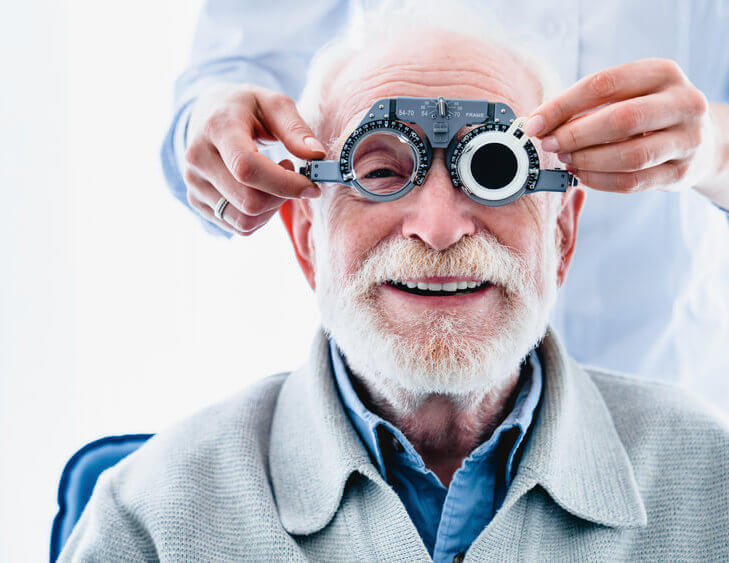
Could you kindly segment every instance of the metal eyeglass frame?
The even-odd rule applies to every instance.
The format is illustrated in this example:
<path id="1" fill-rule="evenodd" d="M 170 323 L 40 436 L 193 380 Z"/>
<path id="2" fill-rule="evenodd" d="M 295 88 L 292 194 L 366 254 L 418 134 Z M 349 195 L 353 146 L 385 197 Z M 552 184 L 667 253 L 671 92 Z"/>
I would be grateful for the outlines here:
<path id="1" fill-rule="evenodd" d="M 446 148 L 445 160 L 454 186 L 463 190 L 469 198 L 483 205 L 498 206 L 507 204 L 527 193 L 542 191 L 564 192 L 571 186 L 576 186 L 579 180 L 563 168 L 541 169 L 537 150 L 523 131 L 524 118 L 517 118 L 511 108 L 503 103 L 480 100 L 408 97 L 396 97 L 377 100 L 343 145 L 339 160 L 309 160 L 298 171 L 315 182 L 331 182 L 349 186 L 369 200 L 382 202 L 395 200 L 405 196 L 417 185 L 423 185 L 431 164 L 433 148 Z M 409 145 L 413 153 L 415 166 L 409 179 L 403 187 L 392 193 L 380 194 L 369 191 L 355 178 L 352 159 L 359 143 L 372 134 L 380 132 L 393 134 Z M 473 176 L 470 164 L 474 154 L 482 145 L 499 142 L 513 152 L 517 165 L 516 173 L 507 185 L 496 188 L 483 187 Z M 478 125 L 458 140 L 455 135 L 463 126 Z M 425 133 L 425 140 L 408 124 L 417 124 Z"/>

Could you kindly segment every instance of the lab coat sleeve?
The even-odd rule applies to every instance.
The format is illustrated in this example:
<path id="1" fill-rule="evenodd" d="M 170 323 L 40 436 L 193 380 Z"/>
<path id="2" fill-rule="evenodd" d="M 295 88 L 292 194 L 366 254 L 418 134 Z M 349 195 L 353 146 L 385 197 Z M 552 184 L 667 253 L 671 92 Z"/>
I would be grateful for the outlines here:
<path id="1" fill-rule="evenodd" d="M 315 0 L 304 3 L 293 0 L 278 0 L 274 2 L 261 2 L 257 0 L 207 0 L 202 8 L 193 42 L 190 64 L 176 80 L 174 88 L 174 110 L 172 119 L 163 141 L 160 153 L 165 180 L 174 197 L 190 209 L 186 195 L 187 190 L 182 175 L 186 142 L 186 134 L 192 104 L 200 93 L 210 85 L 226 82 L 255 84 L 296 98 L 303 85 L 308 64 L 312 54 L 328 37 L 324 30 L 336 31 L 329 25 L 344 20 L 347 2 L 337 0 Z M 233 236 L 201 217 L 205 229 L 212 234 L 229 237 Z"/>

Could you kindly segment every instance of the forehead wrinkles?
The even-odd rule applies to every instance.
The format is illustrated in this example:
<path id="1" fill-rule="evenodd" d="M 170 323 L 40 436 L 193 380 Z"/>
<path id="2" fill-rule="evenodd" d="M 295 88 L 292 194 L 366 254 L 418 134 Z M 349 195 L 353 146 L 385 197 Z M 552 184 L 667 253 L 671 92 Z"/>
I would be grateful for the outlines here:
<path id="1" fill-rule="evenodd" d="M 519 115 L 523 114 L 527 106 L 536 105 L 535 97 L 539 90 L 538 84 L 527 78 L 520 69 L 510 72 L 506 69 L 484 67 L 480 70 L 446 67 L 435 65 L 393 63 L 388 65 L 382 65 L 358 78 L 350 78 L 351 88 L 342 88 L 335 82 L 332 86 L 332 99 L 328 105 L 334 110 L 322 124 L 322 136 L 334 151 L 338 148 L 377 99 L 397 96 L 436 97 L 440 95 L 453 98 L 485 99 L 505 102 Z M 351 92 L 349 96 L 336 97 L 337 92 Z"/>

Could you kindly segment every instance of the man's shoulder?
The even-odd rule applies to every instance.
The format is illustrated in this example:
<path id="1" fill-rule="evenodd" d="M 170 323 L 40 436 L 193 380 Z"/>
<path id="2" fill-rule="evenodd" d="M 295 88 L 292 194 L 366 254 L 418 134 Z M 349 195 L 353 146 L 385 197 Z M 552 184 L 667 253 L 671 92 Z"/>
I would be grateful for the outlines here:
<path id="1" fill-rule="evenodd" d="M 622 373 L 592 366 L 581 366 L 588 374 L 599 390 L 612 415 L 618 429 L 628 426 L 638 430 L 652 428 L 663 431 L 671 435 L 688 432 L 699 432 L 704 436 L 710 436 L 729 441 L 729 418 L 716 407 L 708 403 L 695 394 L 676 385 L 646 378 L 640 378 Z"/>
<path id="2" fill-rule="evenodd" d="M 714 511 L 717 517 L 727 519 L 725 508 L 729 498 L 729 422 L 724 414 L 692 393 L 675 385 L 630 376 L 606 370 L 583 366 L 598 389 L 609 411 L 618 435 L 631 462 L 637 483 L 645 496 L 644 500 L 656 511 L 664 514 L 695 510 L 705 514 Z"/>
<path id="3" fill-rule="evenodd" d="M 280 373 L 265 377 L 232 396 L 209 406 L 174 424 L 149 439 L 143 446 L 109 470 L 108 480 L 112 481 L 118 501 L 123 504 L 141 507 L 151 512 L 176 504 L 178 509 L 188 503 L 193 504 L 214 491 L 216 495 L 242 488 L 265 487 L 268 479 L 266 462 L 271 421 L 280 389 L 289 373 Z"/>
<path id="4" fill-rule="evenodd" d="M 67 544 L 71 557 L 105 560 L 111 557 L 133 560 L 151 557 L 173 560 L 263 559 L 269 555 L 271 560 L 283 560 L 292 547 L 291 542 L 280 527 L 268 467 L 268 449 L 271 424 L 280 390 L 288 374 L 278 374 L 263 379 L 225 400 L 207 407 L 155 435 L 141 447 L 101 475 L 81 518 Z"/>

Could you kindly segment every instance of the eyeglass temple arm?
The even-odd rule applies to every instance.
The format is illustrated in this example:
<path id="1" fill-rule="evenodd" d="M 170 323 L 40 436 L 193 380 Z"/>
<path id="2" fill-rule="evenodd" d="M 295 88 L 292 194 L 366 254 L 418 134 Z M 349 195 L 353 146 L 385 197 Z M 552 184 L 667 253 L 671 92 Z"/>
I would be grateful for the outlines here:
<path id="1" fill-rule="evenodd" d="M 339 161 L 335 160 L 327 161 L 307 161 L 305 165 L 299 168 L 299 173 L 304 175 L 314 182 L 332 182 L 345 184 L 351 181 L 354 177 L 343 177 L 340 168 Z"/>
<path id="2" fill-rule="evenodd" d="M 556 168 L 552 170 L 548 169 L 541 169 L 535 186 L 532 191 L 541 191 L 566 192 L 568 187 L 578 185 L 578 180 L 574 175 L 567 171 Z"/>

